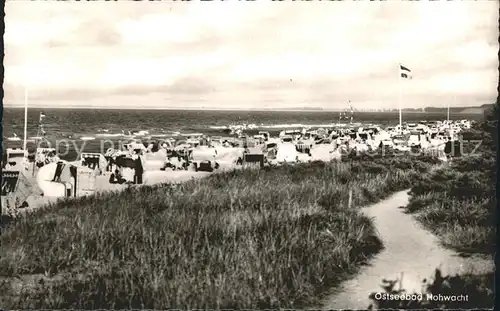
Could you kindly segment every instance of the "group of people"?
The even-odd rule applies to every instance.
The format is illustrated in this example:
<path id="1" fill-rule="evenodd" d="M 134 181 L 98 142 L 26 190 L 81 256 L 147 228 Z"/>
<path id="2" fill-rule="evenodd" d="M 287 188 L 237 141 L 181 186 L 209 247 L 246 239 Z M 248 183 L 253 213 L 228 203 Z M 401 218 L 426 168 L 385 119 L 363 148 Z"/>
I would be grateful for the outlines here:
<path id="1" fill-rule="evenodd" d="M 47 164 L 56 162 L 60 161 L 60 159 L 57 155 L 55 150 L 44 150 L 37 152 L 37 153 L 35 157 L 35 164 L 38 168 L 42 167 Z"/>
<path id="2" fill-rule="evenodd" d="M 121 184 L 125 183 L 142 184 L 143 180 L 144 169 L 141 157 L 139 153 L 135 152 L 130 158 L 124 156 L 120 156 L 112 160 L 115 167 L 114 172 L 110 176 L 109 182 L 113 184 Z M 134 175 L 133 180 L 128 180 L 123 176 L 122 171 L 125 168 L 134 169 Z M 134 162 L 130 162 L 131 159 Z"/>

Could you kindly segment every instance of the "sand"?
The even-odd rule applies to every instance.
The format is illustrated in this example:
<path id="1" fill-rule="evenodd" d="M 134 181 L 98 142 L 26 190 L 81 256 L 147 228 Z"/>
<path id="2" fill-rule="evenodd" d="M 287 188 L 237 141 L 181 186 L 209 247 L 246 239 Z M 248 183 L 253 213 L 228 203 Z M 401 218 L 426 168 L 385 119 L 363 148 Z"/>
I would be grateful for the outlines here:
<path id="1" fill-rule="evenodd" d="M 197 149 L 194 155 L 195 161 L 214 160 L 221 166 L 213 173 L 237 169 L 243 168 L 236 165 L 237 159 L 243 155 L 244 148 L 220 147 L 214 148 L 202 147 Z M 173 171 L 169 169 L 165 171 L 145 167 L 147 168 L 143 178 L 143 185 L 151 185 L 165 183 L 178 183 L 187 181 L 193 178 L 202 178 L 212 174 L 207 172 L 195 172 L 191 166 L 189 170 L 177 170 Z M 308 162 L 317 160 L 324 161 L 329 161 L 335 159 L 340 160 L 340 153 L 334 150 L 332 145 L 316 145 L 311 150 L 311 156 L 303 153 L 296 153 L 294 149 L 289 151 L 293 153 L 292 163 L 296 158 L 300 162 Z M 21 201 L 26 200 L 30 207 L 19 210 L 32 210 L 51 202 L 57 201 L 57 197 L 40 196 L 41 192 L 33 190 L 27 192 L 32 194 L 25 195 Z M 113 184 L 109 183 L 109 174 L 111 173 L 107 172 L 102 175 L 96 177 L 96 182 L 95 186 L 96 192 L 118 191 L 129 187 L 125 184 Z M 147 160 L 158 160 L 153 156 L 147 156 Z"/>
<path id="2" fill-rule="evenodd" d="M 193 179 L 202 178 L 211 174 L 207 172 L 183 171 L 151 171 L 145 172 L 142 185 L 150 185 L 166 183 L 181 183 Z M 26 201 L 30 206 L 26 208 L 18 208 L 17 211 L 21 213 L 29 212 L 49 203 L 53 203 L 62 198 L 56 197 L 41 196 L 37 194 L 32 194 L 27 197 Z M 109 178 L 110 174 L 108 173 L 96 177 L 96 193 L 102 193 L 112 191 L 120 191 L 128 187 L 128 184 L 113 184 L 109 183 Z"/>
<path id="3" fill-rule="evenodd" d="M 172 170 L 168 169 L 164 171 L 158 170 L 146 170 L 143 176 L 143 185 L 152 185 L 166 183 L 181 183 L 193 179 L 203 178 L 213 173 L 240 168 L 242 166 L 236 166 L 236 162 L 243 152 L 243 148 L 226 148 L 222 147 L 217 149 L 217 154 L 215 158 L 220 165 L 219 169 L 211 173 L 207 172 L 196 172 L 191 166 L 189 170 Z M 49 203 L 56 202 L 61 197 L 40 196 L 41 192 L 37 186 L 36 177 L 31 178 L 32 189 L 23 189 L 28 194 L 21 196 L 17 195 L 22 198 L 19 203 L 25 201 L 30 205 L 26 208 L 17 208 L 16 212 L 21 214 L 32 211 Z M 109 183 L 110 172 L 106 172 L 96 177 L 95 185 L 96 193 L 100 193 L 112 191 L 120 191 L 128 187 L 128 184 L 113 184 Z M 208 158 L 214 159 L 211 153 L 213 149 L 209 150 L 200 149 L 201 160 L 205 160 L 202 154 L 206 154 Z M 15 205 L 15 198 L 10 198 L 2 197 L 2 206 L 6 206 L 5 202 L 9 201 L 11 206 Z M 1 213 L 7 213 L 3 208 Z"/>

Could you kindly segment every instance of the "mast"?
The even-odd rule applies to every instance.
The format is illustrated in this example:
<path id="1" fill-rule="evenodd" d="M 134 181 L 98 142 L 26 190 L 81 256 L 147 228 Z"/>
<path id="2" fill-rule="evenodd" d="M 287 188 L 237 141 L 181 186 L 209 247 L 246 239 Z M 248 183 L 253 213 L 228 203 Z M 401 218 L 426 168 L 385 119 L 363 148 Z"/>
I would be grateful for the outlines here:
<path id="1" fill-rule="evenodd" d="M 450 105 L 448 101 L 447 106 L 447 121 L 449 125 L 450 117 Z"/>
<path id="2" fill-rule="evenodd" d="M 43 127 L 42 120 L 44 116 L 43 112 L 40 112 L 38 128 L 37 129 L 37 133 L 36 138 L 37 136 L 37 143 L 39 139 L 39 137 L 43 136 Z M 37 145 L 38 147 L 38 144 Z"/>
<path id="3" fill-rule="evenodd" d="M 401 63 L 399 63 L 398 72 L 398 76 L 399 94 L 398 100 L 399 112 L 399 130 L 402 131 L 402 102 L 402 88 L 401 68 Z"/>
<path id="4" fill-rule="evenodd" d="M 24 91 L 24 102 L 25 100 L 24 107 L 24 135 L 23 146 L 23 150 L 26 150 L 27 144 L 27 118 L 28 104 L 28 100 L 27 89 L 25 86 Z"/>
<path id="5" fill-rule="evenodd" d="M 354 112 L 351 101 L 349 100 L 348 99 L 348 103 L 350 114 L 350 124 L 352 124 L 353 120 L 353 116 Z"/>

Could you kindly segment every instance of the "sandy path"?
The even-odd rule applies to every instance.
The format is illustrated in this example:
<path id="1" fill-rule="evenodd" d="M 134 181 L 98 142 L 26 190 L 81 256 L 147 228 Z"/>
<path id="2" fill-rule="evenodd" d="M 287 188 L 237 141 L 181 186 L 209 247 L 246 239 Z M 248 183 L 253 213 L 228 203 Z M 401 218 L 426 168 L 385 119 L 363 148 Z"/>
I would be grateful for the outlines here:
<path id="1" fill-rule="evenodd" d="M 403 209 L 398 207 L 408 205 L 409 196 L 408 190 L 397 193 L 385 200 L 369 207 L 362 209 L 366 215 L 373 218 L 380 237 L 383 241 L 385 248 L 368 266 L 362 267 L 359 273 L 352 279 L 347 281 L 333 294 L 324 300 L 324 309 L 366 309 L 371 302 L 368 298 L 369 294 L 373 292 L 381 291 L 380 285 L 383 278 L 394 279 L 399 278 L 403 272 L 403 287 L 409 291 L 420 292 L 421 280 L 432 276 L 435 269 L 439 266 L 444 274 L 453 274 L 467 272 L 471 269 L 475 271 L 490 271 L 494 269 L 493 260 L 485 258 L 461 258 L 456 252 L 446 249 L 440 245 L 437 237 L 426 230 L 409 214 L 405 214 Z"/>

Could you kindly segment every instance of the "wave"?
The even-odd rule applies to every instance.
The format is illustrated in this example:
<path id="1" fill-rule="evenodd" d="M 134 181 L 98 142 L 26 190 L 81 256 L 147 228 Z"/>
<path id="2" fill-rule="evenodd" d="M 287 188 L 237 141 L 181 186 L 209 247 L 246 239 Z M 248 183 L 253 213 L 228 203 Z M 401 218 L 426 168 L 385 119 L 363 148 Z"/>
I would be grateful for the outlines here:
<path id="1" fill-rule="evenodd" d="M 291 124 L 286 123 L 282 124 L 265 124 L 255 125 L 253 129 L 276 129 L 299 128 L 318 128 L 325 127 L 323 128 L 334 127 L 342 127 L 349 126 L 349 124 L 343 123 L 334 123 L 314 124 L 292 123 Z M 209 129 L 229 129 L 229 126 L 210 126 Z M 352 123 L 351 126 L 359 125 L 361 123 Z M 242 125 L 236 125 L 236 127 L 240 126 L 245 127 Z"/>
<path id="2" fill-rule="evenodd" d="M 149 136 L 156 138 L 161 138 L 170 136 L 167 134 L 161 133 L 159 134 L 152 134 Z"/>
<path id="3" fill-rule="evenodd" d="M 336 125 L 334 123 L 326 124 L 308 124 L 296 123 L 294 124 L 281 124 L 265 125 L 259 126 L 262 128 L 278 129 L 283 128 L 283 129 L 288 128 L 299 128 L 318 127 L 332 127 Z"/>
<path id="4" fill-rule="evenodd" d="M 125 135 L 121 133 L 114 134 L 108 133 L 106 133 L 104 134 L 102 133 L 94 135 L 97 137 L 120 137 Z"/>

